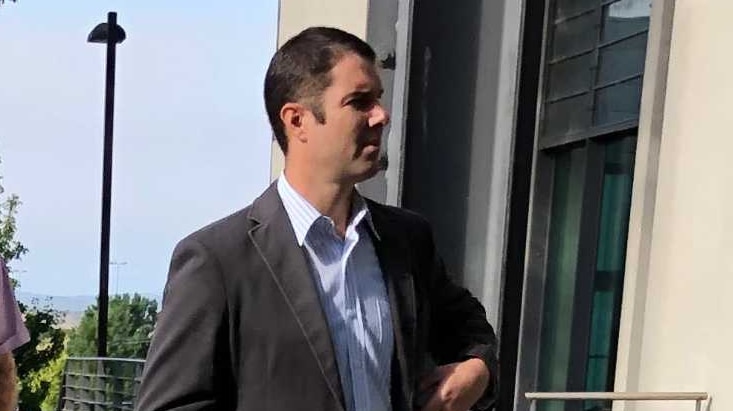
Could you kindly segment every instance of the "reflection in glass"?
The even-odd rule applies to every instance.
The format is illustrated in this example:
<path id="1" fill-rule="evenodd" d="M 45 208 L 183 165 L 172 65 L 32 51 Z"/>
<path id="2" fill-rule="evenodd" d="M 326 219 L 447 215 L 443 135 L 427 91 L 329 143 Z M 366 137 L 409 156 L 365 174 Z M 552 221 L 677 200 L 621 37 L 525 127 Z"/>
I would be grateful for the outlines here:
<path id="1" fill-rule="evenodd" d="M 651 4 L 651 0 L 623 0 L 604 7 L 601 40 L 603 43 L 616 40 L 648 29 Z"/>
<path id="2" fill-rule="evenodd" d="M 605 47 L 600 50 L 599 62 L 598 83 L 601 85 L 614 81 L 630 77 L 630 76 L 643 74 L 646 53 L 647 33 L 643 33 Z"/>
<path id="3" fill-rule="evenodd" d="M 651 0 L 624 0 L 608 3 L 597 0 L 555 0 L 550 8 L 555 14 L 550 27 L 546 64 L 542 128 L 541 133 L 543 138 L 555 138 L 578 134 L 592 136 L 609 130 L 600 130 L 595 127 L 638 121 L 641 87 L 645 61 Z M 587 91 L 590 96 L 576 96 Z M 634 76 L 639 76 L 638 81 L 632 81 Z M 612 84 L 624 80 L 622 84 Z M 569 95 L 574 98 L 565 100 Z"/>
<path id="4" fill-rule="evenodd" d="M 586 54 L 554 64 L 550 67 L 548 75 L 548 98 L 552 99 L 570 95 L 582 91 L 589 91 L 592 83 L 592 68 L 594 60 L 592 54 Z"/>
<path id="5" fill-rule="evenodd" d="M 568 375 L 568 365 L 571 359 L 571 338 L 575 284 L 575 277 L 579 242 L 585 166 L 585 147 L 580 147 L 557 154 L 555 161 L 555 172 L 553 189 L 550 233 L 541 336 L 538 391 L 565 391 Z M 559 411 L 563 409 L 563 403 L 551 402 L 539 402 L 538 409 L 544 411 Z"/>
<path id="6" fill-rule="evenodd" d="M 563 19 L 577 14 L 595 9 L 601 4 L 601 0 L 557 0 L 555 3 L 556 6 L 554 10 L 555 19 Z"/>
<path id="7" fill-rule="evenodd" d="M 609 10 L 609 14 L 611 17 L 626 18 L 649 17 L 651 13 L 651 0 L 620 0 L 613 3 L 608 6 Z"/>
<path id="8" fill-rule="evenodd" d="M 637 119 L 639 115 L 642 83 L 640 78 L 636 78 L 631 80 L 598 90 L 596 94 L 595 104 L 593 116 L 593 124 L 598 126 L 609 125 L 631 120 Z"/>
<path id="9" fill-rule="evenodd" d="M 544 133 L 550 135 L 564 135 L 582 131 L 587 129 L 591 124 L 592 116 L 591 93 L 587 93 L 576 97 L 566 99 L 551 103 L 546 104 L 544 115 Z"/>
<path id="10" fill-rule="evenodd" d="M 558 24 L 555 26 L 552 44 L 552 59 L 562 56 L 570 56 L 593 48 L 597 39 L 598 25 L 598 19 L 595 13 L 590 13 L 578 17 Z"/>
<path id="11" fill-rule="evenodd" d="M 588 150 L 590 142 L 554 154 L 554 173 L 542 312 L 537 390 L 542 391 L 612 391 L 625 263 L 625 257 L 632 184 L 636 135 L 608 140 L 595 148 L 603 151 L 599 161 L 589 164 Z M 537 409 L 543 411 L 589 410 L 610 409 L 610 404 L 602 401 L 586 401 L 582 403 L 540 402 Z M 587 270 L 579 265 L 581 255 L 595 256 Z M 581 242 L 581 234 L 593 233 L 593 240 Z M 597 215 L 598 219 L 583 218 L 584 214 Z"/>
<path id="12" fill-rule="evenodd" d="M 593 283 L 592 309 L 589 351 L 587 361 L 586 382 L 585 391 L 609 391 L 613 389 L 613 373 L 618 334 L 618 326 L 622 293 L 632 184 L 636 137 L 629 136 L 609 143 L 606 148 L 603 177 L 601 208 L 596 257 L 596 268 Z M 610 408 L 610 402 L 589 401 L 584 408 Z"/>

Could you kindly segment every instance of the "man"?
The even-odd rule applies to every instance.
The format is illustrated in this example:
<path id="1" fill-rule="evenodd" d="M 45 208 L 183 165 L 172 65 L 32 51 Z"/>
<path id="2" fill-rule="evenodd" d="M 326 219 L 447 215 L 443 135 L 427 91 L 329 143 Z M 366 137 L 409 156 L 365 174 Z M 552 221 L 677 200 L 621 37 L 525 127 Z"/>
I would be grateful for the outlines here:
<path id="1" fill-rule="evenodd" d="M 372 48 L 354 35 L 332 28 L 315 27 L 301 32 L 282 46 L 271 61 L 265 80 L 265 102 L 272 129 L 285 155 L 285 173 L 250 206 L 195 233 L 180 242 L 174 251 L 162 309 L 148 356 L 137 405 L 139 411 L 176 410 L 341 410 L 345 411 L 456 410 L 490 406 L 496 387 L 495 335 L 479 302 L 449 279 L 435 249 L 430 230 L 425 220 L 410 212 L 377 204 L 361 197 L 353 186 L 378 172 L 382 131 L 389 117 L 379 101 L 382 91 Z"/>
<path id="2" fill-rule="evenodd" d="M 24 324 L 14 296 L 12 287 L 4 261 L 0 257 L 0 411 L 10 411 L 16 409 L 17 395 L 17 387 L 15 365 L 12 350 L 28 342 L 29 338 L 28 332 Z"/>

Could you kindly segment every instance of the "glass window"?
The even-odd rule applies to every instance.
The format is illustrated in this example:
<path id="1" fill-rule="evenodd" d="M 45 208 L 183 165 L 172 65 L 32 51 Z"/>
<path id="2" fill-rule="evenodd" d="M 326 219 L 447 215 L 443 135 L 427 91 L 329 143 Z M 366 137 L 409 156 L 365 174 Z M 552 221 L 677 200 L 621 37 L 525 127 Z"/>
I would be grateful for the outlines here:
<path id="1" fill-rule="evenodd" d="M 596 103 L 594 109 L 594 125 L 601 125 L 614 124 L 637 119 L 638 117 L 641 93 L 641 78 L 637 78 L 598 90 L 596 94 Z"/>
<path id="2" fill-rule="evenodd" d="M 555 176 L 553 186 L 553 200 L 548 258 L 547 276 L 544 295 L 540 361 L 538 381 L 538 388 L 543 391 L 565 391 L 569 372 L 568 365 L 571 359 L 571 343 L 575 278 L 578 254 L 585 168 L 585 151 L 583 146 L 557 154 L 555 161 Z M 541 403 L 545 411 L 562 410 L 562 403 Z"/>
<path id="3" fill-rule="evenodd" d="M 633 76 L 641 76 L 643 73 L 646 51 L 647 33 L 642 33 L 637 35 L 601 48 L 600 51 L 597 84 L 602 85 Z"/>
<path id="4" fill-rule="evenodd" d="M 521 347 L 518 384 L 528 391 L 613 391 L 630 207 L 637 126 L 639 116 L 651 0 L 590 1 L 576 0 L 545 0 L 549 3 L 546 29 L 539 125 L 531 222 L 527 252 Z M 537 411 L 593 411 L 610 409 L 610 403 L 602 401 L 539 401 Z"/>
<path id="5" fill-rule="evenodd" d="M 605 158 L 603 169 L 601 208 L 598 235 L 596 265 L 593 282 L 592 311 L 590 330 L 590 341 L 587 358 L 586 391 L 602 391 L 613 390 L 615 355 L 622 293 L 628 223 L 630 209 L 635 149 L 635 139 L 632 135 L 610 142 L 605 149 Z M 611 403 L 600 401 L 595 402 L 589 401 L 586 405 L 586 409 L 595 407 L 610 408 Z"/>
<path id="6" fill-rule="evenodd" d="M 641 32 L 646 32 L 648 29 L 651 6 L 650 0 L 623 0 L 606 5 L 603 9 L 603 20 L 601 32 L 601 42 L 605 43 L 629 36 Z"/>
<path id="7" fill-rule="evenodd" d="M 608 3 L 599 1 L 557 0 L 551 2 L 545 74 L 544 113 L 540 129 L 540 138 L 545 140 L 544 146 L 553 141 L 574 141 L 608 132 L 608 127 L 618 124 L 617 131 L 638 120 L 638 109 L 641 91 L 641 80 L 624 82 L 642 77 L 645 59 L 651 0 L 624 0 Z M 595 90 L 589 98 L 578 98 L 557 104 L 558 99 L 575 96 L 587 90 Z M 593 113 L 593 121 L 582 121 L 589 113 Z M 555 118 L 559 112 L 563 118 Z M 578 114 L 567 115 L 570 111 Z M 613 105 L 618 101 L 619 107 Z"/>
<path id="8" fill-rule="evenodd" d="M 548 98 L 551 99 L 559 98 L 585 91 L 590 91 L 593 60 L 592 54 L 586 54 L 580 56 L 561 61 L 550 66 L 548 76 Z"/>
<path id="9" fill-rule="evenodd" d="M 548 131 L 558 134 L 570 134 L 576 131 L 581 131 L 588 128 L 591 123 L 592 118 L 591 103 L 591 94 L 584 94 L 582 95 L 570 98 L 547 104 L 545 111 L 545 125 Z"/>
<path id="10" fill-rule="evenodd" d="M 561 19 L 594 9 L 600 5 L 601 0 L 557 0 L 555 6 L 556 4 L 555 18 Z"/>
<path id="11" fill-rule="evenodd" d="M 621 137 L 610 137 L 601 142 L 587 142 L 555 152 L 552 156 L 555 167 L 554 173 L 541 327 L 537 385 L 539 391 L 612 391 L 623 279 L 634 161 L 635 135 L 628 133 Z M 559 411 L 577 408 L 580 404 L 544 402 L 539 404 L 542 411 Z M 586 401 L 581 409 L 586 410 L 607 408 L 611 405 L 601 401 Z"/>
<path id="12" fill-rule="evenodd" d="M 555 28 L 554 39 L 552 45 L 552 60 L 564 56 L 574 55 L 581 52 L 593 49 L 597 40 L 598 20 L 594 14 L 585 14 L 572 19 L 563 24 L 558 24 Z"/>

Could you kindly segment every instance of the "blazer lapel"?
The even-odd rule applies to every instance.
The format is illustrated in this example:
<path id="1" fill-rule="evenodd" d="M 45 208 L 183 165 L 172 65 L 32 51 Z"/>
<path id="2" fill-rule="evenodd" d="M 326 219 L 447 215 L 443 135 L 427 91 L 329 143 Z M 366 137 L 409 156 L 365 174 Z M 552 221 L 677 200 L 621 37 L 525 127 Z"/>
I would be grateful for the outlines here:
<path id="1" fill-rule="evenodd" d="M 288 303 L 317 361 L 330 390 L 343 409 L 345 403 L 341 386 L 337 362 L 329 329 L 304 252 L 298 245 L 294 232 L 274 183 L 264 194 L 253 203 L 250 218 L 261 223 L 250 230 L 249 235 L 269 270 L 281 293 Z"/>
<path id="2" fill-rule="evenodd" d="M 369 207 L 374 225 L 378 235 L 373 242 L 386 283 L 395 338 L 395 352 L 400 372 L 401 389 L 408 406 L 412 403 L 412 390 L 410 386 L 415 377 L 413 373 L 414 367 L 416 312 L 415 297 L 413 279 L 410 273 L 410 264 L 409 259 L 410 251 L 401 234 L 394 231 L 389 223 L 381 212 L 380 205 L 370 201 Z"/>

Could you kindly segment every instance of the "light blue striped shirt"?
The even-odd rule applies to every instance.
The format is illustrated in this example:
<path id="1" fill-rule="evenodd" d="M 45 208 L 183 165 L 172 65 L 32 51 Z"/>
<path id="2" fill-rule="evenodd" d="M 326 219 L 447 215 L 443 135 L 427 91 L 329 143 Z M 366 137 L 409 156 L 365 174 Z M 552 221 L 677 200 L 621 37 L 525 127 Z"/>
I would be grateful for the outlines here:
<path id="1" fill-rule="evenodd" d="M 378 242 L 380 238 L 373 225 L 366 203 L 362 197 L 355 193 L 350 221 L 343 240 L 337 233 L 332 219 L 322 215 L 287 182 L 283 174 L 277 182 L 277 188 L 295 233 L 299 245 L 307 250 L 320 299 L 330 329 L 346 403 L 346 411 L 391 411 L 390 394 L 391 363 L 393 348 L 393 332 L 387 294 L 381 270 L 368 230 L 372 231 Z"/>

